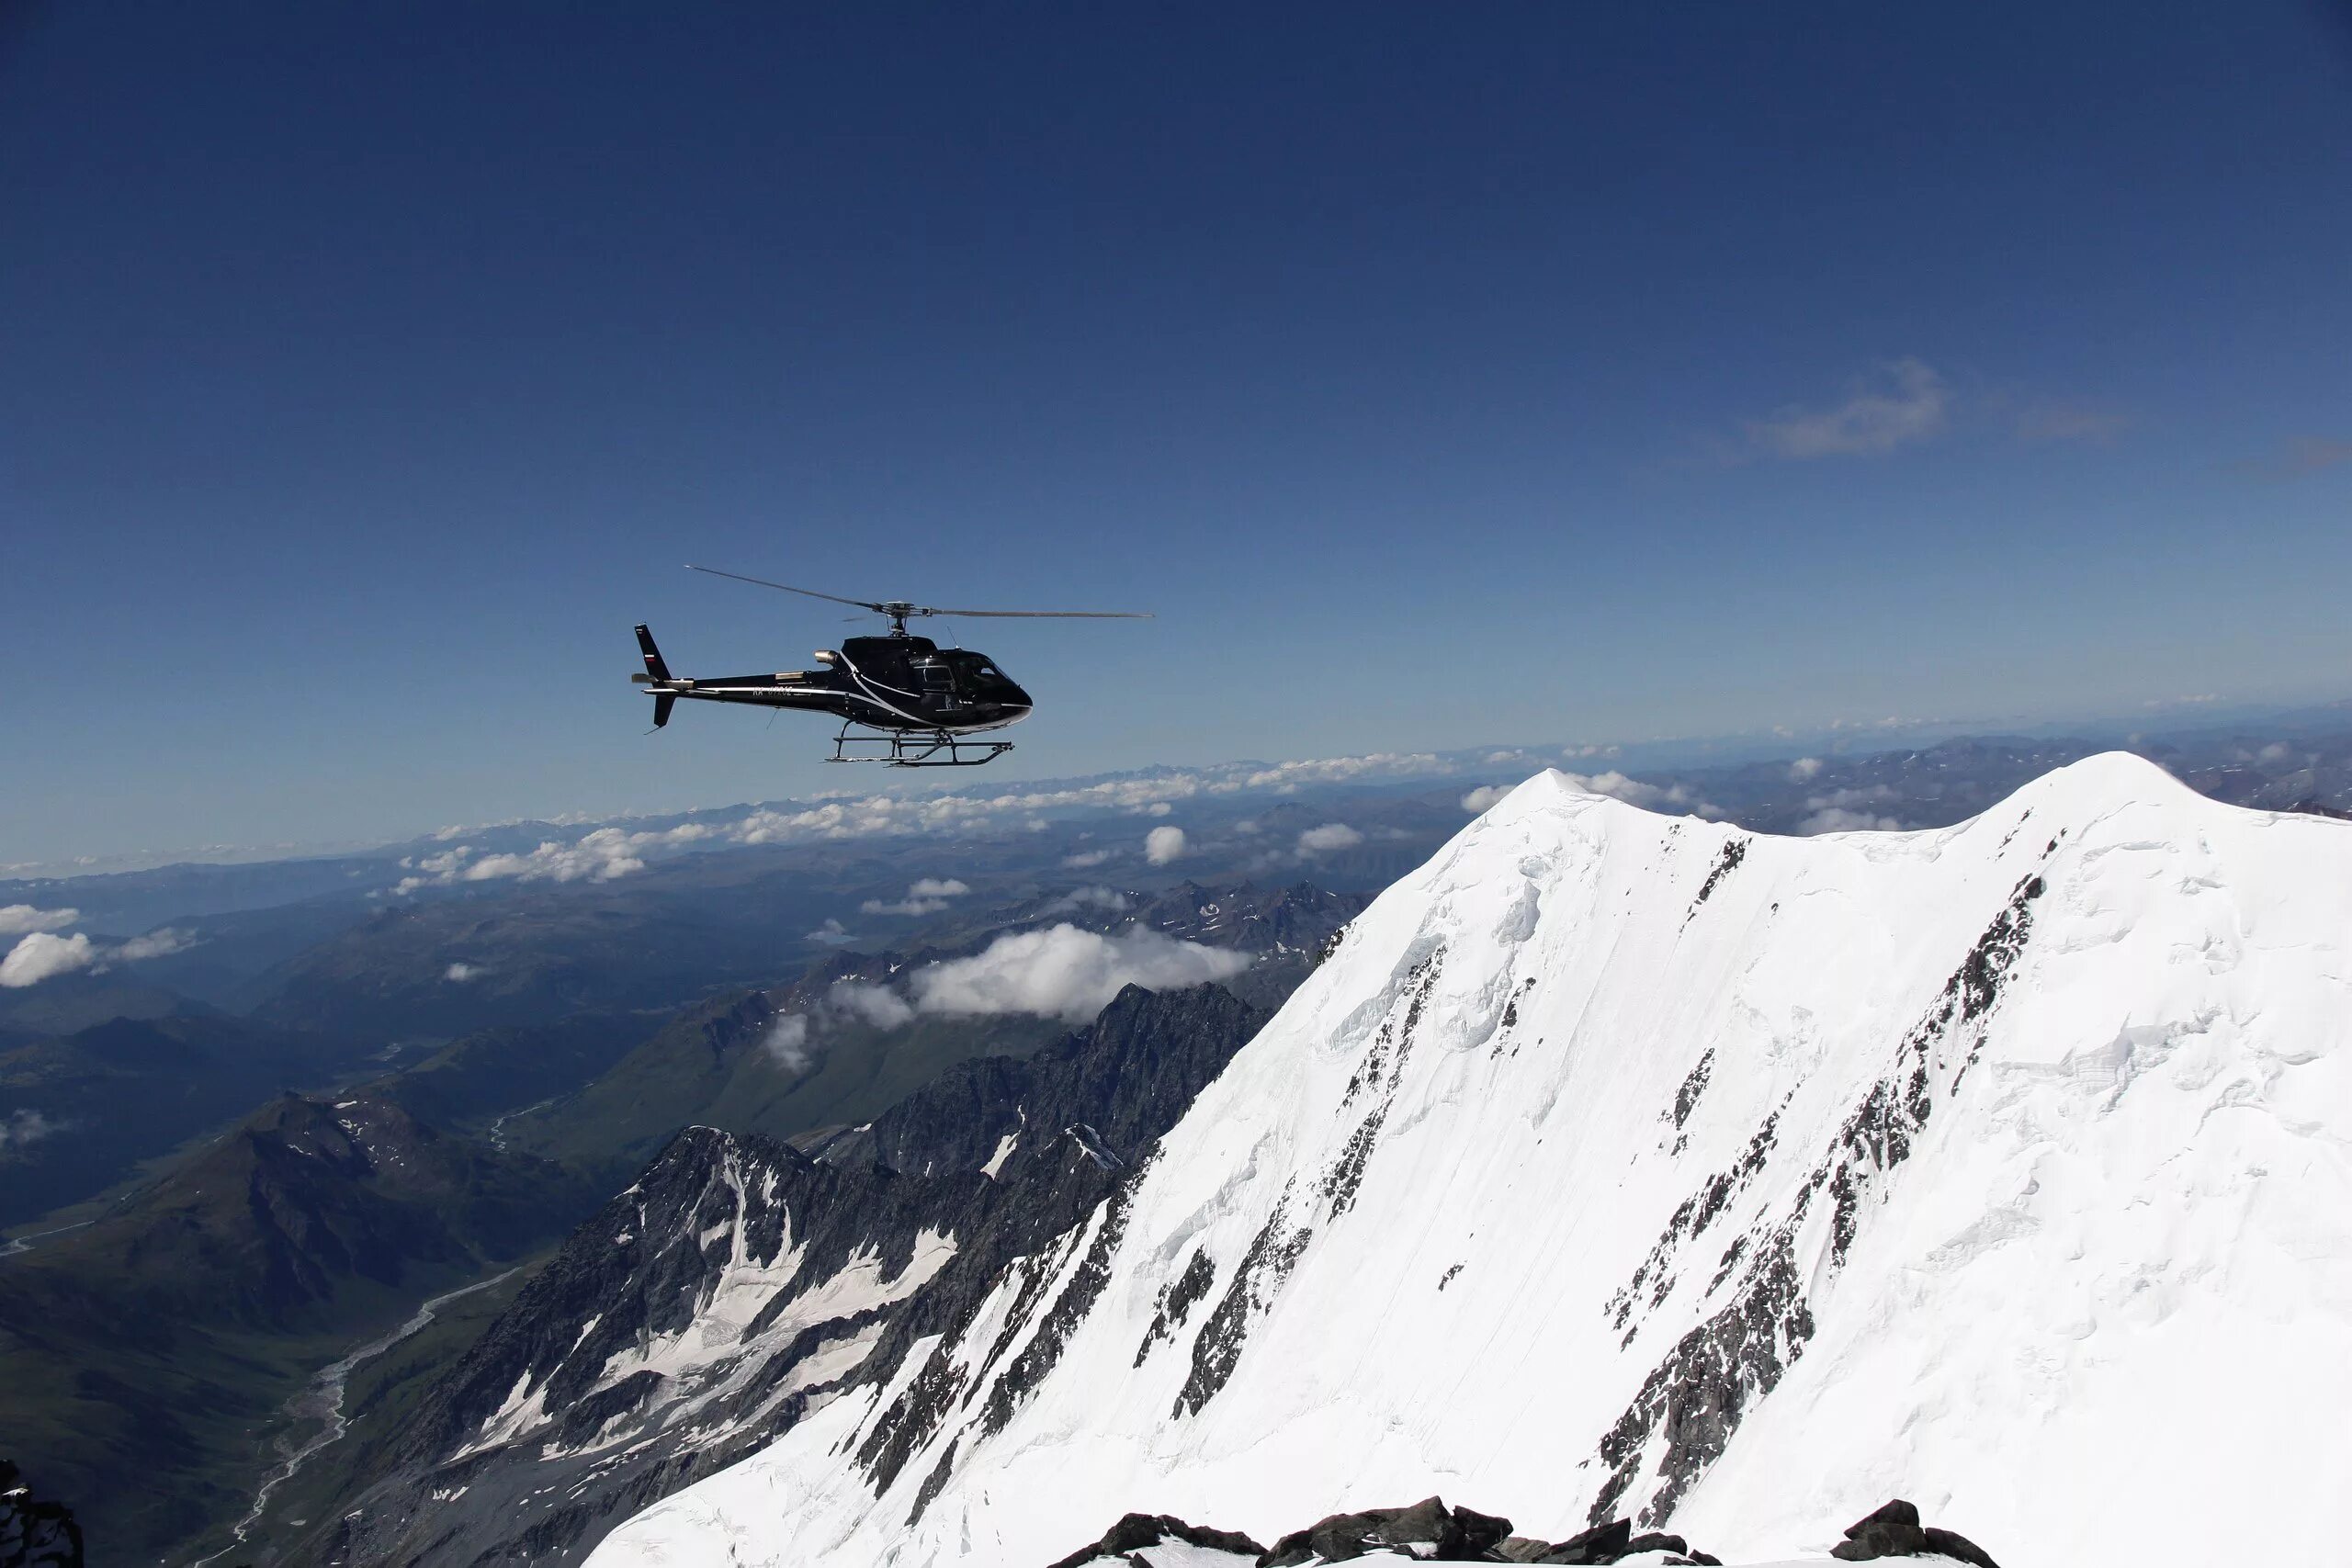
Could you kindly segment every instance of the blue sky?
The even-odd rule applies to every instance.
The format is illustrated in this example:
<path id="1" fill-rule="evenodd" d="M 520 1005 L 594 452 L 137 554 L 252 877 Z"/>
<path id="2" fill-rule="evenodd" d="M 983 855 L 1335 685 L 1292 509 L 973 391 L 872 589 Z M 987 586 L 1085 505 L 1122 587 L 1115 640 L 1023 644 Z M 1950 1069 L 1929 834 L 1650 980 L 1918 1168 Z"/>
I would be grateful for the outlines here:
<path id="1" fill-rule="evenodd" d="M 179 844 L 388 837 L 447 822 L 796 795 L 847 782 L 818 765 L 821 723 L 695 710 L 648 739 L 628 627 L 647 619 L 682 671 L 792 668 L 849 631 L 824 607 L 682 571 L 688 559 L 846 593 L 981 604 L 1152 609 L 1153 623 L 965 625 L 1041 701 L 1003 774 L 1531 740 L 1627 739 L 1865 717 L 2030 716 L 2120 710 L 2185 694 L 2303 699 L 2351 692 L 2352 32 L 2342 8 L 2283 5 L 784 8 L 286 4 L 35 7 L 0 28 L 0 588 L 19 667 L 0 694 L 0 862 Z"/>

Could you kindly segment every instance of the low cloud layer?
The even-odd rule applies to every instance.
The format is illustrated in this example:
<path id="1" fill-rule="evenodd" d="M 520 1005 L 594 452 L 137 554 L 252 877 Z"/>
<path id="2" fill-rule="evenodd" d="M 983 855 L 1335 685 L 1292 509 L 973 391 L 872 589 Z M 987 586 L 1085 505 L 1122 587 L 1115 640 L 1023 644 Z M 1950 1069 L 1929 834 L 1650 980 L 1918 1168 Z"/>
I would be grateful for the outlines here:
<path id="1" fill-rule="evenodd" d="M 1635 779 L 1613 769 L 1600 773 L 1589 775 L 1569 773 L 1563 775 L 1571 787 L 1588 793 L 1606 795 L 1645 809 L 1658 811 L 1681 811 L 1705 818 L 1721 817 L 1721 808 L 1692 795 L 1686 785 L 1679 783 L 1662 787 Z"/>
<path id="2" fill-rule="evenodd" d="M 1145 840 L 1146 857 L 1150 865 L 1162 865 L 1170 863 L 1180 858 L 1187 852 L 1187 839 L 1183 829 L 1172 826 L 1164 826 L 1151 829 Z"/>
<path id="3" fill-rule="evenodd" d="M 0 1118 L 0 1155 L 4 1155 L 65 1130 L 67 1124 L 49 1118 L 38 1110 L 18 1110 L 6 1118 Z"/>
<path id="4" fill-rule="evenodd" d="M 481 829 L 447 828 L 434 836 L 449 848 L 404 861 L 392 896 L 406 897 L 425 889 L 501 881 L 601 882 L 638 874 L 661 854 L 699 844 L 708 848 L 833 841 L 982 829 L 1036 830 L 1049 825 L 1040 812 L 1096 810 L 1166 817 L 1185 801 L 1260 791 L 1286 795 L 1305 785 L 1377 778 L 1442 777 L 1461 772 L 1464 763 L 1429 753 L 1381 753 L 1266 764 L 1237 763 L 1052 788 L 847 797 L 753 810 L 734 821 L 694 821 L 659 829 L 633 830 L 619 826 L 600 827 L 573 840 L 548 838 L 528 852 L 487 853 L 462 840 Z M 1115 852 L 1098 849 L 1071 855 L 1065 863 L 1078 869 L 1102 863 Z M 1614 755 L 1615 748 L 1571 748 L 1573 755 Z M 1178 844 L 1182 840 L 1156 837 L 1148 843 Z M 1162 849 L 1170 860 L 1182 852 Z"/>
<path id="5" fill-rule="evenodd" d="M 401 880 L 392 891 L 403 896 L 426 886 L 503 880 L 570 882 L 612 880 L 645 869 L 644 852 L 672 848 L 722 836 L 722 829 L 708 824 L 686 823 L 668 829 L 634 832 L 613 827 L 598 829 L 570 843 L 547 840 L 526 853 L 512 852 L 477 856 L 471 846 L 460 844 L 442 853 L 415 860 L 412 874 Z"/>
<path id="6" fill-rule="evenodd" d="M 1129 908 L 1129 899 L 1123 894 L 1106 886 L 1091 886 L 1073 889 L 1046 904 L 1039 912 L 1046 916 L 1074 913 L 1089 908 L 1114 914 Z"/>
<path id="7" fill-rule="evenodd" d="M 1250 955 L 1178 940 L 1152 931 L 1132 930 L 1113 938 L 1062 923 L 1047 929 L 1001 936 L 978 955 L 939 963 L 915 973 L 909 983 L 915 1005 L 921 1012 L 959 1016 L 1023 1013 L 1082 1021 L 1094 1016 L 1128 984 L 1162 989 L 1230 978 L 1250 966 Z"/>
<path id="8" fill-rule="evenodd" d="M 786 1014 L 776 1019 L 762 1041 L 763 1049 L 781 1066 L 796 1076 L 807 1072 L 815 1061 L 809 1050 L 810 1026 L 808 1019 L 801 1014 Z"/>
<path id="9" fill-rule="evenodd" d="M 1297 848 L 1300 854 L 1309 856 L 1352 848 L 1363 843 L 1364 836 L 1361 831 L 1344 823 L 1329 823 L 1305 830 L 1298 836 Z"/>
<path id="10" fill-rule="evenodd" d="M 1513 786 L 1497 784 L 1482 786 L 1467 793 L 1460 799 L 1463 810 L 1475 814 L 1483 814 L 1510 794 Z"/>
<path id="11" fill-rule="evenodd" d="M 44 910 L 28 904 L 17 904 L 0 907 L 0 937 L 60 931 L 74 923 L 79 918 L 79 910 L 70 908 Z"/>
<path id="12" fill-rule="evenodd" d="M 96 943 L 85 933 L 76 932 L 66 936 L 38 931 L 20 938 L 0 961 L 0 987 L 22 988 L 56 976 L 85 969 L 101 968 L 114 962 L 135 963 L 183 951 L 195 943 L 187 932 L 168 927 L 114 944 Z"/>
<path id="13" fill-rule="evenodd" d="M 846 1026 L 899 1029 L 921 1016 L 963 1017 L 1023 1014 L 1081 1022 L 1091 1019 L 1129 984 L 1159 990 L 1232 978 L 1252 963 L 1247 953 L 1186 942 L 1144 929 L 1109 936 L 1066 924 L 1000 936 L 979 953 L 935 963 L 905 976 L 898 987 L 848 979 L 831 985 L 809 1008 L 777 1018 L 763 1039 L 763 1048 L 790 1072 L 802 1073 L 813 1066 L 825 1036 Z M 1118 899 L 1110 889 L 1090 890 Z"/>
<path id="14" fill-rule="evenodd" d="M 36 931 L 20 939 L 0 963 L 0 987 L 23 988 L 63 974 L 90 967 L 98 962 L 102 952 L 85 933 L 74 933 L 69 937 Z"/>
<path id="15" fill-rule="evenodd" d="M 1840 789 L 1809 796 L 1804 804 L 1810 815 L 1799 823 L 1795 831 L 1802 835 L 1860 830 L 1896 830 L 1905 825 L 1895 818 L 1875 809 L 1899 801 L 1902 793 L 1889 784 L 1879 784 L 1867 786 Z"/>
<path id="16" fill-rule="evenodd" d="M 1858 830 L 1896 830 L 1903 826 L 1896 818 L 1843 807 L 1826 807 L 1814 813 L 1797 825 L 1797 833 L 1804 836 Z"/>
<path id="17" fill-rule="evenodd" d="M 860 912 L 868 915 L 891 915 L 915 917 L 939 912 L 948 908 L 951 899 L 969 894 L 971 890 L 967 885 L 957 879 L 922 878 L 911 884 L 904 899 L 896 901 L 867 899 L 860 906 Z"/>

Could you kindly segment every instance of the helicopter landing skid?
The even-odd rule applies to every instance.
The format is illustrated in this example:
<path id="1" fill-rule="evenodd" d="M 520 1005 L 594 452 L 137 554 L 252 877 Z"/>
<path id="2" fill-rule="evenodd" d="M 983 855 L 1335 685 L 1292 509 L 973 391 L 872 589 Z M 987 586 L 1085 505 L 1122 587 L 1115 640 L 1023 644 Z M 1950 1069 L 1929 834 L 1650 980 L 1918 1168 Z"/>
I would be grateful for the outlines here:
<path id="1" fill-rule="evenodd" d="M 835 739 L 835 753 L 824 761 L 877 763 L 893 767 L 980 766 L 1012 748 L 1012 742 L 967 740 L 944 731 L 927 732 L 887 731 L 865 734 L 852 734 L 852 727 L 846 726 Z M 872 748 L 870 754 L 854 754 L 849 748 Z"/>

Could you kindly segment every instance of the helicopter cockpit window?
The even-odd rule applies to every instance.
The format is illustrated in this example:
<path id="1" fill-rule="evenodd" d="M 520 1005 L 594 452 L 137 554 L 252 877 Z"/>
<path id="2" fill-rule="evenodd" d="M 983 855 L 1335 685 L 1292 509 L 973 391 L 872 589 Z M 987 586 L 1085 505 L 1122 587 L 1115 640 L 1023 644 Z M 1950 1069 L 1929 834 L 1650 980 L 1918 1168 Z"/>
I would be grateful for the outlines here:
<path id="1" fill-rule="evenodd" d="M 1001 681 L 1007 678 L 987 658 L 967 652 L 958 652 L 952 655 L 955 664 L 967 675 L 986 681 Z"/>
<path id="2" fill-rule="evenodd" d="M 929 663 L 921 667 L 922 682 L 924 689 L 933 691 L 945 691 L 951 689 L 953 683 L 951 671 L 943 663 Z"/>

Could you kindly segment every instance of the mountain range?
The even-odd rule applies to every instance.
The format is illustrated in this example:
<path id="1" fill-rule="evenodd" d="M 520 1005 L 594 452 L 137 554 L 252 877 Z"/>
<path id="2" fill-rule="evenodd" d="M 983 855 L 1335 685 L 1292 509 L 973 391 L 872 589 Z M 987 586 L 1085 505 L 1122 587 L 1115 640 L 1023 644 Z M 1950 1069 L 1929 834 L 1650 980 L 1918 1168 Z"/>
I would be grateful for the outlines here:
<path id="1" fill-rule="evenodd" d="M 2339 875 L 2352 750 L 2319 734 L 2147 743 L 2173 773 L 2064 742 L 1957 740 L 1922 750 L 1739 763 L 1665 778 L 1546 773 L 1521 786 L 1288 784 L 1189 805 L 1180 863 L 1152 877 L 1084 814 L 956 844 L 954 880 L 924 837 L 655 858 L 624 883 L 436 885 L 371 915 L 368 857 L 313 870 L 298 903 L 268 908 L 266 866 L 134 874 L 115 897 L 209 899 L 142 952 L 0 993 L 0 1187 L 23 1231 L 0 1255 L 0 1422 L 38 1492 L 72 1504 L 98 1564 L 210 1552 L 250 1504 L 235 1562 L 704 1561 L 742 1487 L 795 1495 L 793 1561 L 1057 1560 L 1085 1540 L 1194 1568 L 1217 1540 L 1373 1541 L 1396 1519 L 1556 1561 L 1597 1561 L 1616 1526 L 1746 1554 L 1825 1549 L 1891 1495 L 1998 1548 L 2098 1553 L 2051 1487 L 2125 1484 L 2117 1461 L 1984 1508 L 2006 1472 L 1945 1427 L 2127 1450 L 2120 1399 L 2028 1398 L 2120 1378 L 2160 1387 L 2175 1353 L 2253 1377 L 2237 1342 L 2251 1314 L 2287 1355 L 2334 1358 L 2342 1238 L 2278 1214 L 2338 1192 L 2343 912 L 2304 885 Z M 2204 1382 L 2193 1407 L 2249 1455 L 2286 1416 Z M 1026 1476 L 1073 1440 L 1087 1462 L 1031 1497 Z M 2194 1220 L 2244 1213 L 2244 1254 Z M 512 861 L 546 824 L 484 838 Z"/>
<path id="2" fill-rule="evenodd" d="M 2230 1560 L 2253 1509 L 2279 1554 L 2322 1561 L 2347 1523 L 2328 1478 L 2343 1472 L 2350 1259 L 2346 939 L 2352 927 L 2352 831 L 2337 821 L 2216 807 L 2143 761 L 2103 755 L 2049 775 L 1956 829 L 1788 840 L 1644 813 L 1544 776 L 1524 784 L 1358 919 L 1328 962 L 1080 1221 L 1003 1267 L 983 1297 L 857 1347 L 774 1441 L 622 1524 L 591 1555 L 594 1564 L 1049 1562 L 1125 1512 L 1174 1516 L 1270 1539 L 1319 1515 L 1464 1488 L 1551 1540 L 1615 1519 L 1677 1531 L 1735 1561 L 1819 1551 L 1894 1495 L 1998 1553 L 2089 1565 Z M 518 1374 L 503 1409 L 531 1409 L 544 1381 Z M 727 1300 L 731 1322 L 756 1322 L 758 1294 Z M 504 1440 L 493 1410 L 465 1438 Z"/>

